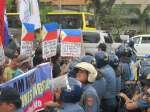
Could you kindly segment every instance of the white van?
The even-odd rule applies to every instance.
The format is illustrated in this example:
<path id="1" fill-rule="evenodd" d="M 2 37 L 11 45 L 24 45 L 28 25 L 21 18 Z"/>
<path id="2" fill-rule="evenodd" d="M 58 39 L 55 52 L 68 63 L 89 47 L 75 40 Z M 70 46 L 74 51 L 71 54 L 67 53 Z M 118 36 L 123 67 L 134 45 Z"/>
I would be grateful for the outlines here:
<path id="1" fill-rule="evenodd" d="M 135 43 L 135 48 L 137 51 L 137 56 L 141 57 L 147 54 L 150 54 L 150 34 L 145 34 L 147 35 L 139 35 L 132 37 L 132 38 Z"/>
<path id="2" fill-rule="evenodd" d="M 120 45 L 113 43 L 112 37 L 108 35 L 109 34 L 104 31 L 100 30 L 95 30 L 93 31 L 84 31 L 82 32 L 83 40 L 83 48 L 85 53 L 89 53 L 94 54 L 98 51 L 98 45 L 101 43 L 106 43 L 108 52 L 111 51 L 113 50 L 111 49 L 117 48 L 117 46 L 121 45 L 119 44 Z M 113 46 L 114 48 L 111 47 Z"/>

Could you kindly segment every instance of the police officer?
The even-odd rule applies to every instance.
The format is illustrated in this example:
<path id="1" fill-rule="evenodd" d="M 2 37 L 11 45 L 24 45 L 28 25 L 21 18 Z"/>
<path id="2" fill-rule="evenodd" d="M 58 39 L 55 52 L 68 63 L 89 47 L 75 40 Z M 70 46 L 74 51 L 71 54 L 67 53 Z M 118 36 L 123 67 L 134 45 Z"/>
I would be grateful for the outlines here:
<path id="1" fill-rule="evenodd" d="M 19 109 L 20 109 L 22 104 L 19 93 L 18 93 L 16 89 L 9 87 L 4 87 L 6 88 L 2 88 L 0 92 L 0 112 L 15 112 Z"/>
<path id="2" fill-rule="evenodd" d="M 106 87 L 106 82 L 104 78 L 100 72 L 100 70 L 96 68 L 97 72 L 97 75 L 96 80 L 92 85 L 96 90 L 97 93 L 99 97 L 100 104 L 101 104 L 101 100 L 105 93 Z M 86 56 L 81 57 L 81 61 L 83 62 L 87 62 L 91 64 L 96 67 L 96 60 L 94 56 L 88 55 L 84 55 Z M 101 106 L 99 106 L 100 108 L 101 111 Z"/>
<path id="3" fill-rule="evenodd" d="M 86 62 L 92 64 L 94 66 L 96 66 L 96 62 L 95 57 L 89 54 L 86 54 L 86 55 L 79 58 L 76 58 L 70 63 L 69 68 L 69 74 L 67 74 L 71 77 L 75 77 L 75 70 L 74 69 L 75 65 L 76 65 L 81 62 Z"/>
<path id="4" fill-rule="evenodd" d="M 91 86 L 91 82 L 92 83 L 96 80 L 97 74 L 97 72 L 94 66 L 93 65 L 86 62 L 80 62 L 82 63 L 78 63 L 75 67 L 76 71 L 76 79 L 80 81 L 82 83 L 83 87 L 83 94 L 80 102 L 85 111 L 86 112 L 100 112 L 99 107 L 99 100 L 96 90 Z"/>
<path id="5" fill-rule="evenodd" d="M 116 74 L 116 89 L 117 95 L 121 90 L 121 81 L 122 69 L 119 63 L 119 58 L 114 54 L 113 54 L 109 56 L 109 64 L 114 70 Z"/>
<path id="6" fill-rule="evenodd" d="M 108 58 L 108 54 L 102 51 L 99 51 L 99 52 L 95 54 L 97 68 L 99 68 L 102 74 L 106 81 L 106 91 L 104 96 L 102 100 L 102 106 L 103 112 L 115 112 L 116 108 L 116 75 L 112 67 L 109 65 L 108 64 L 109 59 Z"/>
<path id="7" fill-rule="evenodd" d="M 136 62 L 137 57 L 136 52 L 137 52 L 134 46 L 134 41 L 131 39 L 129 39 L 128 46 L 131 48 L 132 52 L 131 60 L 135 62 Z"/>
<path id="8" fill-rule="evenodd" d="M 94 56 L 90 55 L 87 55 L 83 56 L 79 59 L 81 59 L 81 62 L 86 62 L 92 64 L 94 66 L 96 66 L 96 60 Z"/>
<path id="9" fill-rule="evenodd" d="M 100 43 L 98 46 L 98 51 L 102 51 L 106 52 L 107 51 L 107 47 L 105 43 Z"/>
<path id="10" fill-rule="evenodd" d="M 47 108 L 47 110 L 46 108 L 47 112 L 84 112 L 83 108 L 79 105 L 79 102 L 83 91 L 82 86 L 80 82 L 73 78 L 68 78 L 68 84 L 66 88 L 57 88 L 54 93 L 56 102 L 49 102 L 45 104 Z"/>
<path id="11" fill-rule="evenodd" d="M 121 89 L 125 91 L 126 91 L 126 87 L 128 86 L 127 82 L 134 80 L 134 76 L 133 71 L 131 68 L 131 60 L 132 52 L 130 48 L 125 46 L 121 46 L 116 53 L 119 58 L 120 62 L 120 66 L 122 67 L 122 71 L 121 82 L 122 80 Z"/>

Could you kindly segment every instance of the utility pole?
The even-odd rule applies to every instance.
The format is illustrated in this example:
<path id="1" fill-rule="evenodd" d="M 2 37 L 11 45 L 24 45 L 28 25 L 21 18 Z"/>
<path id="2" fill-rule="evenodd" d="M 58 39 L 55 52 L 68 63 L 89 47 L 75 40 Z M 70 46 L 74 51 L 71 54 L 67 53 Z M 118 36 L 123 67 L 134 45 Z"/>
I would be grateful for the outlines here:
<path id="1" fill-rule="evenodd" d="M 62 2 L 63 1 L 59 0 L 59 10 L 62 10 Z"/>

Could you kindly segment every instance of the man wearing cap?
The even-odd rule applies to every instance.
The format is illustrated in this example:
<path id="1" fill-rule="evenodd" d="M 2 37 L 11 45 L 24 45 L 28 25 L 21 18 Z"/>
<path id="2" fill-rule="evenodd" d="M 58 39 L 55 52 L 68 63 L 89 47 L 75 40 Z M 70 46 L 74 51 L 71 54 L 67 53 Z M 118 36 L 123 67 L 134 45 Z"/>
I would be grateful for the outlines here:
<path id="1" fill-rule="evenodd" d="M 19 55 L 17 59 L 18 63 L 18 67 L 14 75 L 14 77 L 18 76 L 28 71 L 31 67 L 31 59 L 27 56 L 23 55 Z"/>
<path id="2" fill-rule="evenodd" d="M 146 79 L 142 80 L 141 82 L 144 88 L 143 94 L 139 95 L 139 98 L 137 99 L 132 99 L 132 100 L 128 98 L 128 96 L 123 93 L 120 93 L 120 96 L 124 98 L 126 102 L 125 101 L 126 108 L 127 110 L 131 110 L 138 109 L 138 108 L 142 110 L 146 110 L 146 112 L 150 112 L 150 74 L 148 74 Z"/>
<path id="3" fill-rule="evenodd" d="M 19 93 L 16 91 L 16 89 L 9 87 L 4 87 L 6 88 L 2 88 L 0 92 L 0 112 L 16 112 L 20 107 L 21 109 L 21 103 L 22 105 Z"/>

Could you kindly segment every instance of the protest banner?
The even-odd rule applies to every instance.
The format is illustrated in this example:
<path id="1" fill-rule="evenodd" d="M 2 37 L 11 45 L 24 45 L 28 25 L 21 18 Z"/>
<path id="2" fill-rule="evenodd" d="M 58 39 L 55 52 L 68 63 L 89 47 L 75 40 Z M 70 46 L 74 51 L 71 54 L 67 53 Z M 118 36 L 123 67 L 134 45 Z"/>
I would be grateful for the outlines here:
<path id="1" fill-rule="evenodd" d="M 81 34 L 81 30 L 69 29 L 64 29 L 60 31 L 62 32 L 60 34 L 61 44 L 61 56 L 74 57 L 80 57 L 81 55 L 81 39 L 82 41 L 81 36 L 82 38 Z"/>
<path id="2" fill-rule="evenodd" d="M 43 25 L 42 34 L 43 38 L 42 47 L 42 54 L 44 59 L 46 59 L 56 55 L 57 49 L 57 31 L 58 27 L 59 27 L 57 23 L 50 23 Z"/>
<path id="3" fill-rule="evenodd" d="M 4 0 L 0 2 L 0 65 L 2 65 L 5 61 L 5 57 L 3 48 L 4 38 L 4 16 L 5 4 L 5 0 Z"/>
<path id="4" fill-rule="evenodd" d="M 52 68 L 49 63 L 44 63 L 46 64 L 42 64 L 31 70 L 26 73 L 23 74 L 7 82 L 0 85 L 0 89 L 1 89 L 7 86 L 12 87 L 17 89 L 20 94 L 22 102 L 22 112 L 37 112 L 41 110 L 43 110 L 44 106 L 45 103 L 53 100 L 52 90 L 51 88 L 50 79 L 52 79 Z"/>
<path id="5" fill-rule="evenodd" d="M 27 23 L 34 24 L 35 28 L 34 26 L 35 29 L 33 30 L 35 30 L 41 27 L 40 16 L 38 2 L 37 0 L 21 0 L 17 3 L 20 3 L 18 4 L 19 8 L 20 19 L 22 23 Z"/>
<path id="6" fill-rule="evenodd" d="M 32 24 L 27 23 L 23 23 L 22 26 L 22 32 L 21 43 L 21 47 L 20 54 L 28 56 L 32 56 L 33 48 L 34 33 L 34 25 Z"/>

